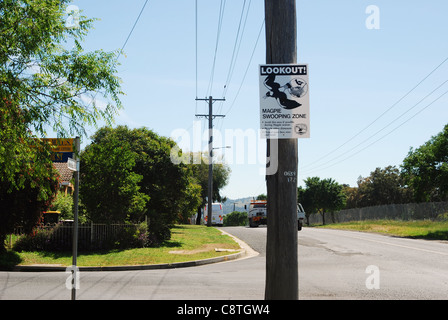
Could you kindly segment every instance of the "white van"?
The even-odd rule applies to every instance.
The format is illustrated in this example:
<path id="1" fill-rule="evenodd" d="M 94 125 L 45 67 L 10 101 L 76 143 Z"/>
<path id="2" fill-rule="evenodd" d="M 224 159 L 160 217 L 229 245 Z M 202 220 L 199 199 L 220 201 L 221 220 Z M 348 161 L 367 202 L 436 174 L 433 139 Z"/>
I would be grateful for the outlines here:
<path id="1" fill-rule="evenodd" d="M 211 224 L 213 225 L 217 225 L 222 226 L 223 224 L 223 208 L 222 203 L 212 203 L 212 217 Z M 208 217 L 208 204 L 206 204 L 204 209 L 203 218 L 204 216 L 203 221 L 205 225 L 207 225 Z"/>

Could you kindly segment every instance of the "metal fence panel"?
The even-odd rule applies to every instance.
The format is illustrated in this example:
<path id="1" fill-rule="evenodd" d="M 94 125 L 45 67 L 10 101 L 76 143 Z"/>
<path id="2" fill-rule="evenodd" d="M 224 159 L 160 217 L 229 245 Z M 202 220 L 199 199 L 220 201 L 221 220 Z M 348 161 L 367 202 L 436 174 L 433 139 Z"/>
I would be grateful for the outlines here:
<path id="1" fill-rule="evenodd" d="M 86 224 L 78 224 L 78 250 L 106 249 L 112 247 L 121 241 L 129 241 L 133 233 L 135 233 L 138 227 L 138 224 L 100 224 L 90 223 Z M 51 235 L 49 241 L 51 241 L 53 247 L 62 250 L 67 250 L 72 248 L 73 238 L 73 224 L 60 224 L 43 225 L 38 227 L 39 229 L 44 230 L 51 231 Z M 20 227 L 15 230 L 14 234 L 23 235 L 23 228 Z"/>
<path id="2" fill-rule="evenodd" d="M 331 214 L 332 213 L 325 213 L 325 223 L 335 223 L 355 221 L 386 219 L 393 220 L 422 220 L 426 219 L 431 220 L 436 220 L 446 218 L 444 215 L 448 213 L 448 202 L 426 202 L 422 203 L 394 204 L 359 208 L 347 209 Z M 322 218 L 321 214 L 311 214 L 308 221 L 313 224 L 317 224 L 322 223 Z"/>

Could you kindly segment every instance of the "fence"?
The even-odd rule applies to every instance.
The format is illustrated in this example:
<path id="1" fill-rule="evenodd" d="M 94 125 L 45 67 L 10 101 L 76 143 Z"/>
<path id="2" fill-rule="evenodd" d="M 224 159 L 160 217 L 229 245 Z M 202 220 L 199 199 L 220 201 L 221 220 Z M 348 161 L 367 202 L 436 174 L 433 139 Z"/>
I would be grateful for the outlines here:
<path id="1" fill-rule="evenodd" d="M 135 240 L 140 224 L 104 224 L 88 223 L 88 224 L 78 224 L 78 250 L 108 249 L 119 246 L 126 246 Z M 71 250 L 73 241 L 73 223 L 58 223 L 60 224 L 46 225 L 41 226 L 37 229 L 37 233 L 41 234 L 42 241 L 47 243 L 54 250 Z M 17 228 L 14 234 L 23 234 L 22 228 Z"/>
<path id="2" fill-rule="evenodd" d="M 446 218 L 445 214 L 448 213 L 448 202 L 427 202 L 423 203 L 393 204 L 360 208 L 346 209 L 332 214 L 330 213 L 325 213 L 325 223 L 336 223 L 352 221 L 373 220 L 379 219 L 402 220 L 421 220 L 425 219 L 432 220 L 437 220 L 442 218 Z M 322 216 L 319 214 L 314 214 L 309 216 L 309 222 L 313 224 L 322 224 Z"/>

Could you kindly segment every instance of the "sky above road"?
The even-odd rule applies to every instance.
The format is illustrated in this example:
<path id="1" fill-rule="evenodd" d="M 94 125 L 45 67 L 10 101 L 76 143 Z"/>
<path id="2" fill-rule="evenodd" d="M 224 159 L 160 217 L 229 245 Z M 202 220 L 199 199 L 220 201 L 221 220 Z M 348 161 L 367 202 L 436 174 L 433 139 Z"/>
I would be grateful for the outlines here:
<path id="1" fill-rule="evenodd" d="M 298 184 L 308 177 L 333 178 L 338 182 L 355 186 L 358 178 L 368 176 L 376 167 L 399 166 L 412 147 L 417 148 L 443 129 L 448 122 L 448 94 L 443 95 L 448 89 L 448 55 L 447 26 L 448 2 L 443 0 L 412 1 L 350 0 L 327 0 L 301 1 L 297 2 L 297 41 L 298 63 L 308 64 L 310 104 L 310 139 L 299 139 L 299 161 Z M 184 151 L 208 150 L 208 122 L 194 115 L 208 113 L 207 102 L 195 100 L 210 97 L 226 100 L 213 103 L 214 113 L 226 116 L 214 120 L 215 137 L 214 147 L 232 147 L 216 150 L 214 155 L 224 157 L 231 169 L 229 183 L 222 191 L 222 195 L 232 199 L 253 196 L 266 192 L 264 172 L 266 141 L 258 138 L 260 123 L 260 98 L 258 66 L 265 63 L 264 0 L 75 0 L 71 3 L 81 10 L 83 15 L 98 18 L 84 43 L 85 51 L 97 50 L 112 51 L 124 48 L 124 54 L 119 57 L 118 75 L 122 80 L 124 108 L 116 118 L 116 125 L 126 125 L 132 128 L 146 127 L 161 135 L 174 138 Z M 90 128 L 88 134 L 93 134 L 96 128 Z"/>

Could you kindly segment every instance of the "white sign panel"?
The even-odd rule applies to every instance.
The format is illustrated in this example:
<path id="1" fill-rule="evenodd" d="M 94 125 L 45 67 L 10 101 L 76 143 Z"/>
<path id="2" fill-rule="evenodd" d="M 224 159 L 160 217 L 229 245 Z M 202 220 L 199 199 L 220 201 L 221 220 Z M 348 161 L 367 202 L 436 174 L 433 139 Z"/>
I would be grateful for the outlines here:
<path id="1" fill-rule="evenodd" d="M 71 158 L 68 158 L 67 165 L 69 170 L 75 171 L 79 171 L 79 162 Z"/>
<path id="2" fill-rule="evenodd" d="M 260 103 L 261 131 L 266 134 L 262 138 L 275 138 L 279 139 L 296 138 L 310 138 L 309 91 L 308 65 L 304 64 L 300 65 L 296 64 L 276 64 L 274 65 L 260 65 Z"/>

